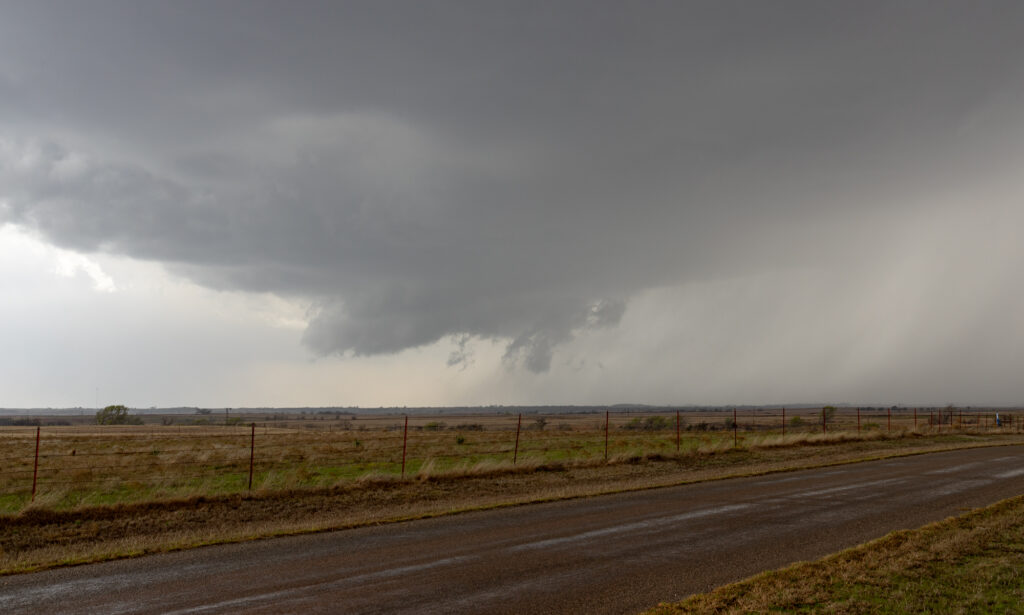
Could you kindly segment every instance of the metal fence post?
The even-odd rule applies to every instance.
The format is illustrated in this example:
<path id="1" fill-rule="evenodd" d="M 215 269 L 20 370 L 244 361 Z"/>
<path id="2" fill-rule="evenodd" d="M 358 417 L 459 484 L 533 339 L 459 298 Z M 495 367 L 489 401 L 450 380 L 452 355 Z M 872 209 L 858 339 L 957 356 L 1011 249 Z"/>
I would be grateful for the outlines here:
<path id="1" fill-rule="evenodd" d="M 738 447 L 738 433 L 737 412 L 734 407 L 733 427 L 734 435 L 734 448 Z"/>
<path id="2" fill-rule="evenodd" d="M 859 435 L 861 432 L 861 410 L 858 406 L 857 411 L 857 431 Z"/>
<path id="3" fill-rule="evenodd" d="M 678 409 L 676 412 L 676 450 L 678 454 L 680 450 L 680 413 Z"/>
<path id="4" fill-rule="evenodd" d="M 609 411 L 606 410 L 605 435 L 605 446 L 604 455 L 606 462 L 608 458 L 608 450 L 609 428 Z"/>
<path id="5" fill-rule="evenodd" d="M 782 409 L 782 434 L 783 438 L 785 436 L 786 424 L 786 409 L 784 406 Z"/>
<path id="6" fill-rule="evenodd" d="M 518 417 L 515 444 L 513 464 L 515 465 L 517 462 L 518 451 L 520 436 L 522 415 L 521 412 Z"/>
<path id="7" fill-rule="evenodd" d="M 404 478 L 405 471 L 406 465 L 407 441 L 408 427 L 408 416 L 405 417 L 405 422 L 403 438 L 402 468 L 401 473 L 402 478 Z"/>
<path id="8" fill-rule="evenodd" d="M 826 418 L 825 410 L 823 407 L 822 410 L 822 423 L 823 435 L 827 435 Z"/>
<path id="9" fill-rule="evenodd" d="M 890 433 L 891 431 L 891 406 L 887 411 L 887 429 Z"/>
<path id="10" fill-rule="evenodd" d="M 41 427 L 37 426 L 35 449 L 33 477 L 31 500 L 33 501 L 36 494 L 37 486 L 38 465 L 40 441 L 40 431 Z"/>
<path id="11" fill-rule="evenodd" d="M 254 464 L 254 450 L 255 428 L 255 424 L 254 421 L 251 425 L 250 456 L 249 474 L 248 489 L 251 493 L 252 488 Z"/>

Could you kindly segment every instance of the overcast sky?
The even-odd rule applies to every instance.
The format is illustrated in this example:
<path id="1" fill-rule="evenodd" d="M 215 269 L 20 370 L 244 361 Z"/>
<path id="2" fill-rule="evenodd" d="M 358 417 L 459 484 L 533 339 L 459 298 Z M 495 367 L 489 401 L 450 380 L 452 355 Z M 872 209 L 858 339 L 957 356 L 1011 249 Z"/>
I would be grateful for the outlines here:
<path id="1" fill-rule="evenodd" d="M 595 403 L 708 404 L 814 402 L 873 404 L 1024 404 L 1024 2 L 618 2 L 379 2 L 14 2 L 0 0 L 0 403 L 0 407 L 127 405 L 143 406 L 397 405 Z"/>

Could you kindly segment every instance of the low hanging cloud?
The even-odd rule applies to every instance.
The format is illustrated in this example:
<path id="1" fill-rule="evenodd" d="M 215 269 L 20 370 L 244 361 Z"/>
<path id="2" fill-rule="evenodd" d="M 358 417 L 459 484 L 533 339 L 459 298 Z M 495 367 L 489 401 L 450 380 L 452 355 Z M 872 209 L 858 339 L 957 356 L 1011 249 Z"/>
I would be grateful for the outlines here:
<path id="1" fill-rule="evenodd" d="M 928 214 L 928 197 L 999 174 L 1019 160 L 1020 110 L 1023 9 L 1019 4 L 909 6 L 867 2 L 848 5 L 695 3 L 627 5 L 620 3 L 495 4 L 358 2 L 341 5 L 181 4 L 129 9 L 117 2 L 78 7 L 77 19 L 64 19 L 56 4 L 30 3 L 11 8 L 0 31 L 0 221 L 31 229 L 56 245 L 83 252 L 102 251 L 155 261 L 210 288 L 274 293 L 307 301 L 312 308 L 303 343 L 320 354 L 378 355 L 454 339 L 451 366 L 468 365 L 472 339 L 504 339 L 506 364 L 547 372 L 559 347 L 582 335 L 620 323 L 632 297 L 654 288 L 792 268 L 821 267 L 840 275 L 890 253 L 884 245 L 872 255 L 859 250 L 877 241 L 880 225 Z"/>

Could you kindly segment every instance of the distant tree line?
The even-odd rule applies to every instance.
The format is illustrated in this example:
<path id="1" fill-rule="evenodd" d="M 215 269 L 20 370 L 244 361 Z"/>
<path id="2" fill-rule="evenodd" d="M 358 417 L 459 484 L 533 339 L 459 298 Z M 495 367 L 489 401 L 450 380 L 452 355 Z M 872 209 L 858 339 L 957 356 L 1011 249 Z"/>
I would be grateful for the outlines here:
<path id="1" fill-rule="evenodd" d="M 47 420 L 45 422 L 38 418 L 27 418 L 23 417 L 19 418 L 0 417 L 0 426 L 66 426 L 71 425 L 70 421 L 64 420 Z"/>

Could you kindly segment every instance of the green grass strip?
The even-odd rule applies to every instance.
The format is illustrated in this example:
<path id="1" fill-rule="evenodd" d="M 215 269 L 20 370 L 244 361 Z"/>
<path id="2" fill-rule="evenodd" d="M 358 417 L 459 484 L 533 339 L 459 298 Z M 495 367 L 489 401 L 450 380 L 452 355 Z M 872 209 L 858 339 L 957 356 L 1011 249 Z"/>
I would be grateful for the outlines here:
<path id="1" fill-rule="evenodd" d="M 833 613 L 837 614 L 958 613 L 1024 613 L 1024 496 L 1018 496 L 972 512 L 931 524 L 917 530 L 903 530 L 814 562 L 799 563 L 779 570 L 767 572 L 673 604 L 661 604 L 646 615 L 725 613 Z"/>

